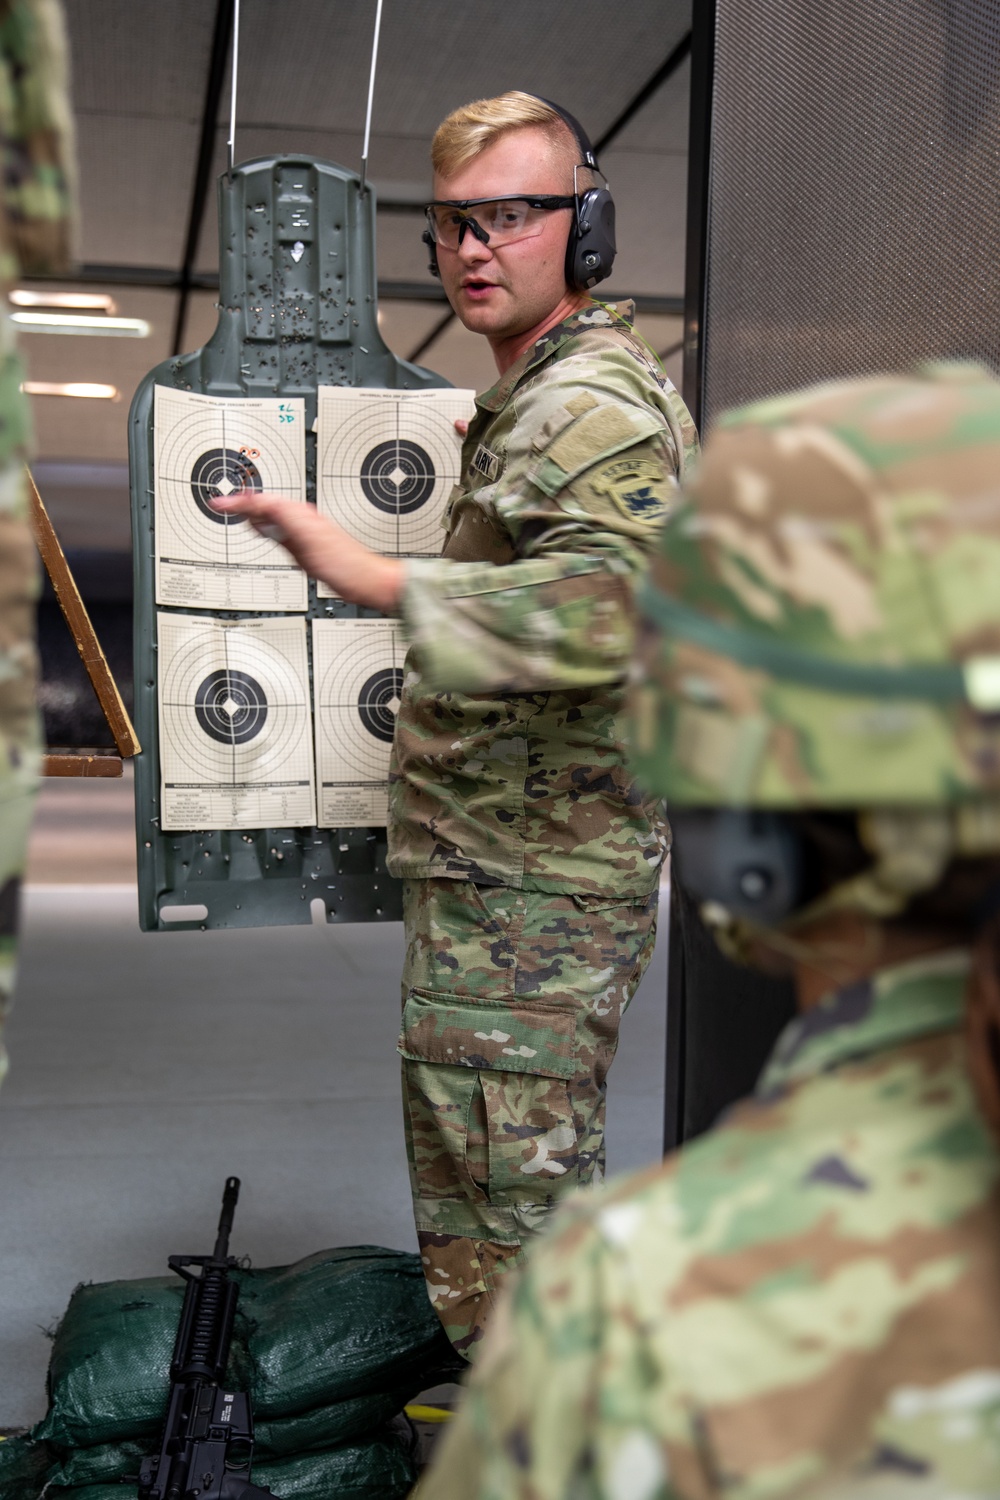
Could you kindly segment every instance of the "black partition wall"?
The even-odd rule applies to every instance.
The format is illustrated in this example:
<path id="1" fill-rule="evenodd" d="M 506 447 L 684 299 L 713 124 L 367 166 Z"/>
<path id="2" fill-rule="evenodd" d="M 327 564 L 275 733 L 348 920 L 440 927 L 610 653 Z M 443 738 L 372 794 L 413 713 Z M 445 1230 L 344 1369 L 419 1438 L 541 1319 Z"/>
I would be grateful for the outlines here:
<path id="1" fill-rule="evenodd" d="M 897 368 L 928 359 L 961 357 L 997 364 L 1000 344 L 1000 193 L 1000 7 L 985 0 L 842 0 L 832 6 L 807 0 L 703 0 L 695 6 L 692 152 L 685 378 L 705 423 L 727 406 L 827 378 Z"/>
<path id="2" fill-rule="evenodd" d="M 945 358 L 974 359 L 1000 369 L 1000 6 L 979 0 L 839 0 L 834 6 L 794 0 L 698 0 L 694 7 L 685 324 L 685 395 L 704 433 L 726 407 L 830 378 L 865 374 Z M 751 1088 L 763 1057 L 794 1005 L 790 986 L 773 984 L 720 959 L 690 903 L 680 896 L 672 910 L 666 1137 L 668 1147 L 705 1129 L 724 1106 Z"/>

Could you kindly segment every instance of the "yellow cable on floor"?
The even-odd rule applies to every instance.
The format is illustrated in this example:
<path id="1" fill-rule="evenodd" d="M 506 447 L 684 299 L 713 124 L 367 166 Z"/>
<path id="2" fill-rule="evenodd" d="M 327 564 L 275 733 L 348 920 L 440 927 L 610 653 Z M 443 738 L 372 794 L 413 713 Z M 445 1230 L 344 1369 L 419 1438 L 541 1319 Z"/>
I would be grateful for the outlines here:
<path id="1" fill-rule="evenodd" d="M 454 1415 L 453 1411 L 443 1408 L 417 1404 L 411 1404 L 404 1408 L 405 1415 L 412 1420 L 434 1423 L 444 1423 L 450 1421 Z"/>

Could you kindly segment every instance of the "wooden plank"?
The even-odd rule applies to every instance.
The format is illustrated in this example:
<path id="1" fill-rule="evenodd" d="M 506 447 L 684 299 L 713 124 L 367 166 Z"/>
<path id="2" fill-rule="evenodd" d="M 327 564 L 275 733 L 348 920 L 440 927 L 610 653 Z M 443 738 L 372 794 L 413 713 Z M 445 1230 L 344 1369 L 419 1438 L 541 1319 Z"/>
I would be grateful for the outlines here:
<path id="1" fill-rule="evenodd" d="M 26 469 L 31 498 L 32 526 L 37 546 L 68 627 L 72 635 L 120 754 L 124 758 L 131 758 L 140 752 L 141 747 L 63 551 L 30 471 Z M 51 774 L 77 774 L 71 772 Z"/>
<path id="2" fill-rule="evenodd" d="M 121 756 L 113 753 L 85 752 L 48 753 L 43 757 L 42 774 L 47 777 L 75 777 L 122 778 L 124 762 Z"/>

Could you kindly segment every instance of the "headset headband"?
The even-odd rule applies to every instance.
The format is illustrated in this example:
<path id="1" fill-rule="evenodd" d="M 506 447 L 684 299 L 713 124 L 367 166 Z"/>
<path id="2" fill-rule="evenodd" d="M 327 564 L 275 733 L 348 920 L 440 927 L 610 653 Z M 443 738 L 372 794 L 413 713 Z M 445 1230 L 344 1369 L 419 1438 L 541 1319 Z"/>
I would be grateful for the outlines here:
<path id="1" fill-rule="evenodd" d="M 542 96 L 531 95 L 551 109 L 567 124 L 574 136 L 583 160 L 581 164 L 595 171 L 600 171 L 594 150 L 588 137 L 582 126 L 575 117 L 556 103 Z"/>

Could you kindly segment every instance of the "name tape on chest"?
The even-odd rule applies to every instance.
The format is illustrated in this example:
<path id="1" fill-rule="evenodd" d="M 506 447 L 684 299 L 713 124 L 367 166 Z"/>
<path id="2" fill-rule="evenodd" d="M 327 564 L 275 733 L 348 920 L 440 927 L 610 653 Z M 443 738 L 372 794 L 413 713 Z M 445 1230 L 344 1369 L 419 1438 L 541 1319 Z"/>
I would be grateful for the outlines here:
<path id="1" fill-rule="evenodd" d="M 479 444 L 473 456 L 470 466 L 471 470 L 485 477 L 489 482 L 493 482 L 499 477 L 502 465 L 499 457 L 488 449 L 483 444 Z"/>
<path id="2" fill-rule="evenodd" d="M 626 457 L 602 468 L 593 480 L 593 488 L 600 493 L 606 493 L 618 508 L 630 519 L 649 524 L 658 524 L 664 519 L 675 485 L 660 465 L 648 460 L 638 460 Z"/>

